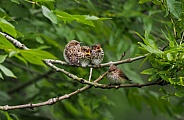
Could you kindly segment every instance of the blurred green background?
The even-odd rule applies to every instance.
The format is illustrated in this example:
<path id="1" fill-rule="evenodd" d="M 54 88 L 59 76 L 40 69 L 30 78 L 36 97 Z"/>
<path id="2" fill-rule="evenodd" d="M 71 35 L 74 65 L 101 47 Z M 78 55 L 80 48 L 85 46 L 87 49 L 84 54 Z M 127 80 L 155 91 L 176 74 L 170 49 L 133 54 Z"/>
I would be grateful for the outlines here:
<path id="1" fill-rule="evenodd" d="M 14 25 L 15 35 L 11 32 L 8 33 L 31 49 L 42 49 L 57 57 L 57 59 L 64 60 L 63 55 L 63 49 L 68 42 L 73 39 L 83 42 L 83 45 L 92 45 L 100 42 L 105 53 L 104 62 L 115 61 L 119 60 L 123 52 L 126 52 L 124 59 L 145 54 L 139 47 L 138 42 L 142 42 L 141 38 L 137 36 L 134 32 L 144 35 L 145 30 L 157 39 L 159 46 L 165 45 L 163 38 L 162 31 L 166 30 L 165 26 L 172 27 L 170 18 L 165 16 L 165 11 L 163 7 L 165 0 L 155 0 L 152 2 L 147 2 L 140 4 L 138 0 L 49 0 L 35 0 L 31 1 L 27 0 L 0 0 L 1 23 L 5 20 Z M 7 112 L 1 111 L 0 119 L 5 120 L 10 120 L 14 119 L 21 120 L 97 120 L 140 120 L 144 119 L 155 120 L 184 120 L 182 116 L 184 109 L 183 98 L 173 97 L 166 99 L 161 99 L 166 89 L 168 94 L 176 90 L 169 85 L 165 86 L 152 86 L 140 88 L 103 89 L 97 88 L 91 88 L 70 98 L 49 106 L 39 107 L 33 110 L 29 109 L 23 109 L 11 110 Z M 16 105 L 30 103 L 36 103 L 45 101 L 51 98 L 67 94 L 80 88 L 84 85 L 74 81 L 61 73 L 53 71 L 48 67 L 41 65 L 36 65 L 39 61 L 31 54 L 27 54 L 29 58 L 26 59 L 18 48 L 10 52 L 6 49 L 0 51 L 1 55 L 10 54 L 2 64 L 11 70 L 17 78 L 8 77 L 4 75 L 0 85 L 0 105 Z M 134 83 L 143 83 L 148 82 L 148 77 L 139 73 L 151 65 L 147 62 L 140 67 L 143 59 L 130 63 L 123 64 L 118 66 Z M 58 66 L 80 77 L 88 79 L 89 73 L 89 68 L 80 68 L 64 66 Z M 92 81 L 109 69 L 107 68 L 93 69 Z M 105 78 L 100 82 L 108 84 L 107 78 Z M 83 15 L 89 15 L 90 21 L 86 20 Z M 2 32 L 7 30 L 3 30 L 1 25 Z"/>

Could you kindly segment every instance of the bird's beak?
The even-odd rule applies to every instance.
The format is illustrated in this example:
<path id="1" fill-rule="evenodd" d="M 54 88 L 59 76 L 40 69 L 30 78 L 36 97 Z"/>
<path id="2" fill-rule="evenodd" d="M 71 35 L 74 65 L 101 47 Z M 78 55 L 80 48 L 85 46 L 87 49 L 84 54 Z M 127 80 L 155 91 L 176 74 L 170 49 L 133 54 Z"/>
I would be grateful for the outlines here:
<path id="1" fill-rule="evenodd" d="M 86 55 L 90 56 L 90 50 L 86 52 Z"/>
<path id="2" fill-rule="evenodd" d="M 101 47 L 99 46 L 97 46 L 97 51 L 100 52 L 101 52 Z"/>

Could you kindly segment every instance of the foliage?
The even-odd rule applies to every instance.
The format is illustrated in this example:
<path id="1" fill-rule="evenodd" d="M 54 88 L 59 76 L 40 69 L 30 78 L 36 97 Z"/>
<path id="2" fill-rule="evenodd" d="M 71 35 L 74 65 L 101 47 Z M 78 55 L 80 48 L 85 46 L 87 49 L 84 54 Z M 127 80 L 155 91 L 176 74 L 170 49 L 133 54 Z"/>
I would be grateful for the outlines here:
<path id="1" fill-rule="evenodd" d="M 183 36 L 176 33 L 178 33 L 182 32 L 177 30 L 180 30 L 179 26 L 175 26 L 175 24 L 178 24 L 177 20 L 179 21 L 183 21 L 182 14 L 182 2 L 170 0 L 166 0 L 168 1 L 162 1 L 166 3 L 162 3 L 160 2 L 161 6 L 163 4 L 167 4 L 167 6 L 163 6 L 163 7 L 166 11 L 166 16 L 170 16 L 173 26 L 171 27 L 174 31 L 173 32 L 168 29 L 171 29 L 166 27 L 166 32 L 162 31 L 162 33 L 164 37 L 163 41 L 166 43 L 165 48 L 162 50 L 159 49 L 158 41 L 152 36 L 145 32 L 145 38 L 144 38 L 138 34 L 143 40 L 144 44 L 140 42 L 141 48 L 149 52 L 150 55 L 148 57 L 150 62 L 152 66 L 153 67 L 148 69 L 141 72 L 144 74 L 150 75 L 149 81 L 161 78 L 162 79 L 171 84 L 174 88 L 178 89 L 173 95 L 180 97 L 184 96 L 184 90 L 182 86 L 184 86 L 183 81 L 184 83 L 183 76 L 183 55 L 184 57 L 183 50 Z M 170 12 L 169 14 L 167 13 Z"/>
<path id="2" fill-rule="evenodd" d="M 75 119 L 100 119 L 104 120 L 113 119 L 136 119 L 133 114 L 137 114 L 133 109 L 144 112 L 151 110 L 153 114 L 159 116 L 158 120 L 163 117 L 174 119 L 183 114 L 184 79 L 183 64 L 183 33 L 184 23 L 183 10 L 184 2 L 177 0 L 142 0 L 138 1 L 132 0 L 77 0 L 13 0 L 0 0 L 0 25 L 1 31 L 10 35 L 27 46 L 30 50 L 22 50 L 16 47 L 10 42 L 0 35 L 0 79 L 1 77 L 0 105 L 17 105 L 27 103 L 35 103 L 42 102 L 51 98 L 69 93 L 84 86 L 73 81 L 66 76 L 55 72 L 48 75 L 42 76 L 50 70 L 42 61 L 44 59 L 63 59 L 62 53 L 65 45 L 70 40 L 75 39 L 83 42 L 83 45 L 91 45 L 97 43 L 101 43 L 105 53 L 104 62 L 115 61 L 119 60 L 123 52 L 127 52 L 126 57 L 133 57 L 147 53 L 148 55 L 145 60 L 141 60 L 128 64 L 118 65 L 132 81 L 136 83 L 142 83 L 161 79 L 170 84 L 165 86 L 156 86 L 144 88 L 132 88 L 116 90 L 105 90 L 92 88 L 71 98 L 51 106 L 40 107 L 33 110 L 14 110 L 6 112 L 0 111 L 0 118 L 4 120 L 23 120 L 42 119 L 46 120 Z M 89 69 L 72 67 L 60 66 L 66 70 L 79 76 L 87 79 L 89 74 Z M 92 81 L 107 70 L 107 68 L 93 69 Z M 151 116 L 145 114 L 141 116 L 139 112 L 140 119 Z M 149 75 L 149 78 L 140 74 L 140 73 Z M 107 83 L 106 78 L 101 82 Z M 122 112 L 127 113 L 122 115 Z"/>

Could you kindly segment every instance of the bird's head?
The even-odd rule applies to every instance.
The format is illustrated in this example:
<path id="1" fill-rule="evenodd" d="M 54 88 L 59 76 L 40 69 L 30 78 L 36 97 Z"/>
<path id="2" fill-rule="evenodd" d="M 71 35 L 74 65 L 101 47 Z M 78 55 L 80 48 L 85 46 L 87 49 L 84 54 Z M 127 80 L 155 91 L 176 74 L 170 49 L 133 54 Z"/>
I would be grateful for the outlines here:
<path id="1" fill-rule="evenodd" d="M 86 56 L 90 56 L 91 55 L 90 52 L 90 47 L 86 46 L 82 46 L 81 48 L 81 52 L 85 53 Z"/>
<path id="2" fill-rule="evenodd" d="M 94 44 L 91 49 L 97 51 L 97 52 L 101 52 L 102 49 L 100 44 Z"/>
<path id="3" fill-rule="evenodd" d="M 117 70 L 117 67 L 115 65 L 111 64 L 109 68 L 108 72 L 112 72 Z"/>
<path id="4" fill-rule="evenodd" d="M 73 40 L 69 42 L 70 47 L 71 46 L 79 45 L 83 42 L 80 42 L 76 40 Z"/>

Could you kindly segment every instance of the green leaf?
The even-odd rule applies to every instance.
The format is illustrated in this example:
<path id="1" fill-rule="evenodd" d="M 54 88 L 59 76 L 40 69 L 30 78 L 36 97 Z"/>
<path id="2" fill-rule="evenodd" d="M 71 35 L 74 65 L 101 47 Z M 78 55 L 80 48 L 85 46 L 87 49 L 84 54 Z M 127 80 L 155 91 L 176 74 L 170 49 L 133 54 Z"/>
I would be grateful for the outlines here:
<path id="1" fill-rule="evenodd" d="M 141 4 L 152 1 L 150 0 L 140 0 L 139 3 Z"/>
<path id="2" fill-rule="evenodd" d="M 167 31 L 167 36 L 163 30 L 162 31 L 162 32 L 164 36 L 169 42 L 169 46 L 172 47 L 178 46 L 178 44 L 176 40 L 175 39 L 175 38 L 169 29 L 166 27 Z"/>
<path id="3" fill-rule="evenodd" d="M 113 18 L 100 18 L 96 16 L 84 15 L 86 18 L 86 20 L 108 20 Z"/>
<path id="4" fill-rule="evenodd" d="M 99 20 L 99 18 L 95 16 L 85 15 L 86 18 L 84 19 L 89 20 Z"/>
<path id="5" fill-rule="evenodd" d="M 3 36 L 0 34 L 0 49 L 8 50 L 15 49 L 16 49 L 14 45 Z"/>
<path id="6" fill-rule="evenodd" d="M 167 99 L 169 102 L 169 96 L 167 95 L 165 95 L 160 98 L 162 99 Z"/>
<path id="7" fill-rule="evenodd" d="M 14 37 L 18 36 L 17 35 L 16 31 L 13 25 L 5 20 L 6 19 L 0 18 L 0 27 L 2 30 L 2 31 L 7 33 L 13 36 Z"/>
<path id="8" fill-rule="evenodd" d="M 144 24 L 144 28 L 149 34 L 152 29 L 153 25 L 153 21 L 151 17 L 145 17 L 143 18 Z"/>
<path id="9" fill-rule="evenodd" d="M 155 72 L 152 74 L 151 75 L 148 80 L 148 81 L 152 81 L 153 80 L 158 79 L 158 76 Z"/>
<path id="10" fill-rule="evenodd" d="M 138 68 L 140 68 L 148 59 L 150 55 L 149 53 L 146 57 L 141 63 Z"/>
<path id="11" fill-rule="evenodd" d="M 150 53 L 154 53 L 158 55 L 161 53 L 161 52 L 156 49 L 155 49 L 150 46 L 148 46 L 140 42 L 137 43 L 139 44 L 146 50 Z"/>
<path id="12" fill-rule="evenodd" d="M 8 15 L 1 7 L 0 9 L 0 18 L 3 18 L 7 20 L 16 21 Z"/>
<path id="13" fill-rule="evenodd" d="M 5 111 L 2 111 L 1 109 L 0 114 L 0 119 L 3 120 L 7 120 L 7 118 L 5 114 Z"/>
<path id="14" fill-rule="evenodd" d="M 171 54 L 169 53 L 167 53 L 167 58 L 169 61 L 173 60 L 173 58 Z"/>
<path id="15" fill-rule="evenodd" d="M 81 114 L 82 113 L 78 111 L 78 109 L 73 106 L 70 102 L 66 101 L 64 101 L 63 104 L 66 110 L 69 111 L 70 111 L 71 114 L 75 116 L 80 116 Z"/>
<path id="16" fill-rule="evenodd" d="M 0 55 L 0 63 L 3 63 L 5 60 L 7 56 L 8 55 Z"/>
<path id="17" fill-rule="evenodd" d="M 184 86 L 183 77 L 179 77 L 180 79 L 180 85 L 183 86 Z"/>
<path id="18" fill-rule="evenodd" d="M 65 22 L 66 23 L 67 22 L 71 22 L 75 20 L 80 23 L 86 24 L 87 25 L 95 27 L 94 26 L 94 25 L 92 21 L 90 20 L 95 20 L 99 19 L 99 18 L 95 16 L 83 15 L 71 15 L 65 12 L 61 11 L 55 10 L 55 12 L 58 18 L 59 19 Z"/>
<path id="19" fill-rule="evenodd" d="M 10 0 L 15 3 L 20 4 L 18 0 Z"/>
<path id="20" fill-rule="evenodd" d="M 59 19 L 63 21 L 65 22 L 63 23 L 70 22 L 71 22 L 75 20 L 74 16 L 73 18 L 72 15 L 69 14 L 65 12 L 56 10 L 53 12 L 55 12 L 58 18 Z"/>
<path id="21" fill-rule="evenodd" d="M 180 92 L 175 92 L 175 96 L 179 97 L 183 97 L 184 96 L 184 92 L 178 91 Z"/>
<path id="22" fill-rule="evenodd" d="M 26 60 L 26 58 L 25 60 L 22 56 L 16 55 L 14 56 L 19 59 L 19 60 L 23 62 L 27 65 L 28 64 Z"/>
<path id="23" fill-rule="evenodd" d="M 177 18 L 179 19 L 182 13 L 182 3 L 178 1 L 174 0 L 166 0 L 167 4 L 167 7 L 170 12 Z"/>
<path id="24" fill-rule="evenodd" d="M 155 73 L 155 69 L 154 68 L 150 68 L 148 69 L 147 69 L 141 72 L 141 74 L 144 74 L 149 75 L 153 74 L 154 71 Z"/>
<path id="25" fill-rule="evenodd" d="M 43 15 L 49 19 L 54 23 L 57 24 L 57 18 L 55 14 L 53 13 L 55 12 L 50 11 L 47 7 L 43 6 L 42 7 L 42 11 Z"/>
<path id="26" fill-rule="evenodd" d="M 44 41 L 39 35 L 38 37 L 37 35 L 36 40 L 38 43 L 43 44 L 44 42 Z"/>
<path id="27" fill-rule="evenodd" d="M 45 64 L 43 62 L 44 59 L 56 59 L 56 57 L 50 53 L 46 51 L 37 49 L 34 49 L 30 50 L 21 50 L 20 52 L 21 54 L 24 58 L 26 60 L 30 63 L 37 65 L 40 65 L 45 66 Z"/>
<path id="28" fill-rule="evenodd" d="M 20 120 L 17 115 L 18 114 L 15 114 L 11 113 L 11 118 L 14 120 Z M 41 117 L 40 119 L 42 119 Z"/>
<path id="29" fill-rule="evenodd" d="M 142 37 L 139 33 L 135 32 L 140 38 L 141 36 L 141 38 L 144 42 L 146 44 L 144 44 L 140 42 L 137 43 L 140 44 L 142 47 L 143 48 L 147 51 L 151 53 L 153 53 L 160 57 L 163 52 L 159 49 L 158 48 L 155 43 L 151 38 L 150 40 L 150 37 L 147 31 L 145 31 L 145 38 Z"/>
<path id="30" fill-rule="evenodd" d="M 35 2 L 54 2 L 56 0 L 32 0 Z"/>
<path id="31" fill-rule="evenodd" d="M 9 77 L 13 77 L 16 78 L 16 77 L 11 70 L 10 70 L 4 66 L 0 64 L 0 69 L 5 75 Z"/>
<path id="32" fill-rule="evenodd" d="M 10 116 L 8 112 L 6 112 L 8 111 L 4 112 L 6 116 L 7 120 L 13 120 Z"/>
<path id="33" fill-rule="evenodd" d="M 95 27 L 92 21 L 85 18 L 87 17 L 84 15 L 73 15 L 73 16 L 77 22 L 78 22 L 91 26 Z"/>
<path id="34" fill-rule="evenodd" d="M 110 18 L 100 18 L 96 16 L 82 15 L 71 15 L 65 12 L 56 10 L 53 12 L 55 12 L 59 20 L 61 20 L 65 22 L 63 23 L 70 22 L 71 22 L 75 20 L 80 23 L 81 23 L 91 26 L 95 27 L 92 21 L 93 20 L 103 20 L 112 19 Z"/>
<path id="35" fill-rule="evenodd" d="M 4 79 L 1 72 L 0 70 L 0 78 L 3 79 Z"/>
<path id="36" fill-rule="evenodd" d="M 18 51 L 12 51 L 9 53 L 9 57 L 15 56 L 16 55 L 20 53 L 20 51 L 16 50 Z"/>

